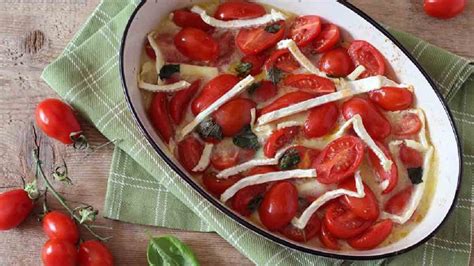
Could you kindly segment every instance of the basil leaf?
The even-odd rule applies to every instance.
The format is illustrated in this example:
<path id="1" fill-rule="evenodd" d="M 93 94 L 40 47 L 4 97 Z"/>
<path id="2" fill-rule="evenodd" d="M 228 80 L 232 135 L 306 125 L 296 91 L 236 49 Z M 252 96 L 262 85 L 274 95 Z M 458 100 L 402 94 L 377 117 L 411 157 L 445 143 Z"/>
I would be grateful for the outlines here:
<path id="1" fill-rule="evenodd" d="M 166 64 L 168 65 L 164 65 L 160 70 L 160 72 L 159 77 L 162 79 L 167 79 L 171 77 L 174 73 L 179 73 L 180 71 L 180 65 L 178 64 Z"/>
<path id="2" fill-rule="evenodd" d="M 218 140 L 222 140 L 223 138 L 222 128 L 214 121 L 211 118 L 200 123 L 197 128 L 197 131 L 201 137 L 201 138 L 205 139 L 212 138 Z"/>
<path id="3" fill-rule="evenodd" d="M 148 262 L 150 266 L 173 265 L 177 265 L 196 266 L 200 265 L 191 249 L 177 238 L 172 236 L 162 236 L 164 237 L 152 238 L 149 243 L 147 250 L 147 256 Z"/>
<path id="4" fill-rule="evenodd" d="M 240 62 L 236 67 L 235 69 L 239 77 L 245 77 L 250 74 L 251 70 L 253 66 L 253 64 L 248 62 Z"/>
<path id="5" fill-rule="evenodd" d="M 292 149 L 288 149 L 282 156 L 279 162 L 279 165 L 280 169 L 284 170 L 288 170 L 293 168 L 300 163 L 301 159 L 298 150 L 291 148 Z"/>
<path id="6" fill-rule="evenodd" d="M 281 26 L 281 25 L 277 23 L 271 25 L 268 25 L 266 28 L 265 26 L 265 31 L 273 34 L 278 32 L 279 30 L 280 32 Z"/>
<path id="7" fill-rule="evenodd" d="M 252 213 L 257 210 L 261 203 L 263 199 L 263 195 L 258 195 L 258 196 L 252 199 L 248 204 L 247 209 Z"/>
<path id="8" fill-rule="evenodd" d="M 248 89 L 248 91 L 249 95 L 250 95 L 254 94 L 256 90 L 260 87 L 261 83 L 257 82 L 252 84 L 251 84 Z"/>
<path id="9" fill-rule="evenodd" d="M 258 138 L 252 131 L 250 125 L 249 125 L 245 127 L 244 128 L 238 135 L 233 138 L 233 143 L 237 146 L 245 149 L 249 149 L 258 150 L 260 147 L 260 142 L 259 144 Z"/>
<path id="10" fill-rule="evenodd" d="M 423 169 L 420 167 L 416 168 L 409 168 L 407 169 L 408 173 L 408 175 L 413 185 L 414 184 L 419 184 L 423 182 L 422 177 L 423 173 Z"/>
<path id="11" fill-rule="evenodd" d="M 268 79 L 274 83 L 275 85 L 280 82 L 282 77 L 282 73 L 281 70 L 275 67 L 273 67 L 268 70 Z"/>

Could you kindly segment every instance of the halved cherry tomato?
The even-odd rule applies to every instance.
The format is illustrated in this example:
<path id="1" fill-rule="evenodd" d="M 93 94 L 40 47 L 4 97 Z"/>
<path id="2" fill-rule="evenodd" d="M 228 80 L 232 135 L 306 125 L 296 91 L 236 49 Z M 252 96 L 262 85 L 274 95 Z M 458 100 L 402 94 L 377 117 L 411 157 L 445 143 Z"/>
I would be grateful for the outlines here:
<path id="1" fill-rule="evenodd" d="M 113 266 L 114 262 L 113 257 L 109 250 L 102 242 L 95 240 L 89 240 L 80 244 L 78 255 L 79 266 Z"/>
<path id="2" fill-rule="evenodd" d="M 182 29 L 174 38 L 174 43 L 179 52 L 180 52 L 185 56 L 193 60 L 198 61 L 213 61 L 217 59 L 219 55 L 219 45 L 209 34 L 202 30 L 196 28 L 188 27 Z"/>
<path id="3" fill-rule="evenodd" d="M 326 104 L 312 108 L 309 113 L 304 125 L 304 133 L 307 138 L 315 138 L 324 136 L 330 132 L 335 128 L 339 115 L 339 111 L 336 103 L 331 102 Z"/>
<path id="4" fill-rule="evenodd" d="M 352 176 L 361 163 L 364 156 L 364 151 L 365 145 L 359 138 L 352 136 L 344 136 L 329 143 L 313 162 L 313 166 L 316 170 L 318 175 L 317 180 L 324 184 L 330 184 L 339 182 L 350 176 Z"/>
<path id="5" fill-rule="evenodd" d="M 223 170 L 234 166 L 241 162 L 244 162 L 251 159 L 254 156 L 255 152 L 254 150 L 250 150 L 239 148 L 238 146 L 234 145 L 231 139 L 227 138 L 218 143 L 213 150 L 211 157 L 211 163 L 214 168 L 218 170 Z"/>
<path id="6" fill-rule="evenodd" d="M 323 223 L 321 227 L 321 232 L 320 237 L 319 237 L 322 244 L 327 248 L 334 250 L 340 250 L 340 246 L 337 239 L 331 234 L 327 228 L 324 223 Z"/>
<path id="7" fill-rule="evenodd" d="M 218 178 L 216 177 L 216 173 L 212 172 L 205 172 L 202 178 L 203 183 L 206 189 L 212 194 L 217 197 L 218 197 L 226 190 L 242 178 L 240 175 L 235 175 L 230 177 L 224 178 Z"/>
<path id="8" fill-rule="evenodd" d="M 251 109 L 255 108 L 256 104 L 252 100 L 244 98 L 236 98 L 229 101 L 223 105 L 216 111 L 212 115 L 216 123 L 221 127 L 223 135 L 226 137 L 233 137 L 241 131 L 243 127 L 250 124 L 251 120 Z"/>
<path id="9" fill-rule="evenodd" d="M 355 97 L 343 103 L 342 111 L 344 118 L 348 120 L 357 114 L 361 116 L 363 124 L 370 136 L 375 139 L 382 140 L 386 138 L 391 132 L 391 126 L 389 122 L 375 106 L 369 101 L 365 99 L 357 97 Z"/>
<path id="10" fill-rule="evenodd" d="M 74 220 L 70 216 L 58 211 L 53 211 L 46 214 L 42 221 L 43 230 L 47 236 L 51 239 L 57 239 L 67 241 L 74 244 L 79 240 L 79 230 Z"/>
<path id="11" fill-rule="evenodd" d="M 300 161 L 295 168 L 298 169 L 308 169 L 312 167 L 312 163 L 317 156 L 319 155 L 320 151 L 316 149 L 309 148 L 304 146 L 297 146 L 292 148 L 297 150 L 300 157 Z"/>
<path id="12" fill-rule="evenodd" d="M 192 169 L 198 164 L 204 149 L 204 145 L 195 137 L 190 135 L 178 143 L 178 152 L 179 160 L 183 166 L 187 171 L 192 172 Z"/>
<path id="13" fill-rule="evenodd" d="M 181 10 L 176 10 L 172 12 L 172 19 L 175 24 L 180 27 L 184 28 L 191 27 L 203 30 L 204 31 L 209 31 L 213 29 L 213 27 L 206 23 L 202 20 L 199 14 L 197 14 L 185 9 L 179 9 Z"/>
<path id="14" fill-rule="evenodd" d="M 303 47 L 307 45 L 311 42 L 317 37 L 321 30 L 321 21 L 319 17 L 312 15 L 306 16 L 301 16 L 296 19 L 291 27 L 290 32 L 291 38 L 295 41 L 298 46 Z"/>
<path id="15" fill-rule="evenodd" d="M 412 194 L 413 187 L 411 185 L 396 194 L 391 197 L 385 204 L 384 211 L 393 214 L 398 215 L 402 214 L 406 206 L 406 205 L 410 199 Z"/>
<path id="16" fill-rule="evenodd" d="M 326 211 L 323 222 L 326 227 L 331 234 L 338 238 L 345 239 L 351 238 L 359 235 L 366 230 L 372 225 L 372 221 L 365 220 L 356 216 L 353 212 L 349 210 L 340 203 L 336 201 L 327 206 Z"/>
<path id="17" fill-rule="evenodd" d="M 17 189 L 9 191 L 0 194 L 0 230 L 9 230 L 16 227 L 24 221 L 28 216 L 31 212 L 34 206 L 33 201 L 28 195 L 26 191 L 22 189 Z"/>
<path id="18" fill-rule="evenodd" d="M 269 100 L 277 95 L 277 88 L 273 82 L 266 80 L 262 81 L 261 81 L 259 85 L 252 94 L 251 93 L 253 99 L 257 102 L 265 102 Z"/>
<path id="19" fill-rule="evenodd" d="M 386 149 L 385 145 L 377 141 L 376 142 L 377 146 L 381 149 L 387 158 L 392 161 L 392 165 L 389 171 L 385 171 L 382 165 L 381 166 L 380 160 L 374 152 L 370 148 L 369 152 L 369 156 L 372 166 L 376 173 L 379 178 L 383 181 L 388 181 L 388 186 L 384 189 L 382 193 L 386 194 L 392 191 L 396 186 L 398 182 L 398 169 L 396 164 L 387 148 Z"/>
<path id="20" fill-rule="evenodd" d="M 373 46 L 369 43 L 361 40 L 357 40 L 352 42 L 348 49 L 348 52 L 353 61 L 356 66 L 363 65 L 367 70 L 359 77 L 363 78 L 371 76 L 380 75 L 384 75 L 385 71 L 385 60 L 382 54 Z"/>
<path id="21" fill-rule="evenodd" d="M 265 60 L 263 56 L 259 55 L 246 55 L 248 56 L 244 56 L 241 60 L 241 62 L 245 63 L 249 63 L 253 66 L 252 67 L 249 74 L 253 76 L 255 76 L 261 73 L 262 72 L 262 68 L 265 62 Z"/>
<path id="22" fill-rule="evenodd" d="M 229 74 L 221 74 L 210 81 L 206 84 L 202 90 L 198 95 L 192 102 L 191 106 L 193 114 L 196 115 L 198 114 L 209 106 L 231 89 L 239 82 L 239 78 L 237 76 Z"/>
<path id="23" fill-rule="evenodd" d="M 406 168 L 415 168 L 422 167 L 423 165 L 423 158 L 422 154 L 418 151 L 409 147 L 408 148 L 405 144 L 401 144 L 399 152 L 401 161 L 402 161 Z"/>
<path id="24" fill-rule="evenodd" d="M 57 239 L 49 239 L 44 245 L 41 252 L 42 261 L 44 266 L 76 266 L 78 261 L 78 253 L 76 248 L 74 244 L 68 241 L 61 240 Z"/>
<path id="25" fill-rule="evenodd" d="M 283 181 L 272 186 L 269 191 L 265 194 L 264 198 L 259 208 L 259 216 L 262 223 L 266 228 L 272 231 L 278 230 L 287 225 L 296 214 L 298 209 L 298 192 L 295 186 L 291 182 Z"/>
<path id="26" fill-rule="evenodd" d="M 393 134 L 399 136 L 405 136 L 419 134 L 417 133 L 421 130 L 422 124 L 422 123 L 418 115 L 414 113 L 404 113 L 400 121 L 396 121 L 398 122 L 393 126 Z"/>
<path id="27" fill-rule="evenodd" d="M 292 92 L 285 94 L 263 108 L 259 113 L 261 115 L 281 109 L 297 103 L 305 101 L 310 99 L 314 97 L 314 95 L 309 93 L 300 91 L 295 91 L 297 92 Z"/>
<path id="28" fill-rule="evenodd" d="M 339 29 L 336 25 L 332 24 L 322 24 L 321 31 L 320 33 L 313 42 L 314 51 L 318 53 L 322 53 L 327 51 L 331 49 L 339 42 L 340 38 L 340 33 Z"/>
<path id="29" fill-rule="evenodd" d="M 378 202 L 372 190 L 364 182 L 365 197 L 361 198 L 352 197 L 345 195 L 339 198 L 341 203 L 358 217 L 367 220 L 371 220 L 375 221 L 379 215 L 379 211 Z M 356 191 L 356 187 L 355 180 L 351 178 L 345 181 L 338 186 L 341 188 L 352 191 Z"/>
<path id="30" fill-rule="evenodd" d="M 232 209 L 236 211 L 240 214 L 244 216 L 250 216 L 258 207 L 258 202 L 259 198 L 266 192 L 267 184 L 260 184 L 247 187 L 240 190 L 232 197 L 231 202 Z"/>
<path id="31" fill-rule="evenodd" d="M 313 74 L 291 74 L 286 77 L 283 82 L 284 86 L 289 86 L 297 88 L 302 91 L 309 93 L 320 95 L 321 94 L 325 94 L 335 92 L 336 88 L 334 82 L 329 79 Z"/>
<path id="32" fill-rule="evenodd" d="M 463 12 L 465 8 L 467 0 L 424 0 L 424 11 L 430 16 L 443 19 L 447 19 L 452 18 Z"/>
<path id="33" fill-rule="evenodd" d="M 269 58 L 266 60 L 265 65 L 265 69 L 269 70 L 273 67 L 275 67 L 285 72 L 292 72 L 300 68 L 300 65 L 296 60 L 290 53 L 288 49 L 284 49 L 282 50 L 277 50 L 273 51 Z"/>
<path id="34" fill-rule="evenodd" d="M 324 53 L 319 62 L 319 69 L 324 72 L 332 76 L 339 77 L 344 77 L 350 74 L 354 69 L 354 65 L 351 58 L 347 52 L 346 48 L 336 48 Z"/>
<path id="35" fill-rule="evenodd" d="M 393 222 L 387 218 L 386 220 L 382 220 L 378 222 L 370 227 L 365 232 L 358 236 L 347 240 L 348 244 L 355 249 L 362 250 L 367 250 L 372 249 L 376 247 L 380 244 L 389 236 L 392 231 L 393 226 Z"/>
<path id="36" fill-rule="evenodd" d="M 390 111 L 395 111 L 404 110 L 408 108 L 412 105 L 413 101 L 413 94 L 410 90 L 402 88 L 392 87 L 384 87 L 380 89 L 369 93 L 369 97 L 371 101 L 372 101 L 385 110 Z"/>
<path id="37" fill-rule="evenodd" d="M 157 130 L 161 136 L 164 142 L 168 143 L 174 134 L 174 129 L 169 115 L 168 106 L 168 101 L 166 93 L 162 92 L 159 92 L 154 94 L 148 113 L 153 126 Z"/>
<path id="38" fill-rule="evenodd" d="M 301 229 L 297 228 L 290 223 L 287 226 L 280 230 L 280 233 L 284 235 L 286 237 L 294 241 L 299 242 L 303 242 L 301 243 L 307 242 L 316 236 L 320 232 L 321 228 L 321 223 L 317 215 L 313 214 L 304 229 Z"/>
<path id="39" fill-rule="evenodd" d="M 253 55 L 258 54 L 263 51 L 274 46 L 278 42 L 283 39 L 285 32 L 285 23 L 283 20 L 272 25 L 255 28 L 241 29 L 238 34 L 236 38 L 236 43 L 239 48 L 244 54 L 249 55 Z M 276 26 L 280 29 L 274 33 L 266 31 L 269 27 L 274 27 Z"/>
<path id="40" fill-rule="evenodd" d="M 288 144 L 292 142 L 299 132 L 299 127 L 286 127 L 288 128 L 284 128 L 274 131 L 267 140 L 264 146 L 264 155 L 269 158 L 273 158 L 278 150 Z"/>
<path id="41" fill-rule="evenodd" d="M 186 89 L 177 92 L 172 98 L 170 102 L 170 115 L 175 124 L 179 126 L 183 120 L 189 104 L 192 99 L 197 92 L 200 86 L 202 80 L 196 80 Z"/>
<path id="42" fill-rule="evenodd" d="M 250 19 L 260 17 L 265 15 L 266 11 L 264 7 L 256 3 L 249 2 L 243 1 L 229 1 L 231 2 L 226 2 L 219 5 L 214 15 L 215 18 L 226 21 L 231 20 L 246 19 Z"/>

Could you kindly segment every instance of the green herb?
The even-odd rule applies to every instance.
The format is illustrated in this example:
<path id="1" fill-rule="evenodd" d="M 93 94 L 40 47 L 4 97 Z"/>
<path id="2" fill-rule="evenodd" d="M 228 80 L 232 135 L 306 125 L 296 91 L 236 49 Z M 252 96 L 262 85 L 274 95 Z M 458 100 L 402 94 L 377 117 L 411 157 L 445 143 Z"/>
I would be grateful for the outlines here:
<path id="1" fill-rule="evenodd" d="M 279 83 L 282 77 L 282 73 L 281 70 L 275 67 L 273 67 L 268 70 L 268 79 L 274 83 L 275 85 Z"/>
<path id="2" fill-rule="evenodd" d="M 244 128 L 238 135 L 233 138 L 233 143 L 237 146 L 245 149 L 249 149 L 258 150 L 260 147 L 260 142 L 259 144 L 258 138 L 252 131 L 250 125 L 249 125 L 245 127 Z"/>
<path id="3" fill-rule="evenodd" d="M 251 70 L 253 66 L 253 64 L 248 62 L 240 62 L 236 67 L 235 69 L 239 77 L 245 77 L 250 74 Z"/>
<path id="4" fill-rule="evenodd" d="M 197 128 L 197 131 L 201 137 L 201 138 L 205 139 L 212 138 L 217 140 L 221 140 L 223 139 L 223 135 L 221 127 L 214 121 L 211 118 L 200 123 Z"/>
<path id="5" fill-rule="evenodd" d="M 254 94 L 257 89 L 261 86 L 261 83 L 257 82 L 249 86 L 248 91 L 249 95 L 250 95 Z"/>
<path id="6" fill-rule="evenodd" d="M 265 26 L 265 31 L 273 34 L 278 32 L 279 30 L 280 32 L 281 26 L 281 25 L 277 23 L 271 25 L 268 25 L 266 28 Z"/>
<path id="7" fill-rule="evenodd" d="M 288 170 L 293 168 L 300 163 L 301 159 L 298 150 L 291 148 L 292 149 L 288 149 L 282 156 L 279 162 L 279 165 L 280 169 L 284 170 Z"/>
<path id="8" fill-rule="evenodd" d="M 413 185 L 414 184 L 419 184 L 423 182 L 422 177 L 423 173 L 423 169 L 420 167 L 416 168 L 408 168 L 408 175 Z"/>
<path id="9" fill-rule="evenodd" d="M 162 236 L 164 237 L 152 238 L 149 243 L 147 250 L 147 257 L 149 265 L 152 266 L 170 265 L 174 266 L 175 265 L 196 266 L 200 265 L 191 249 L 177 238 L 172 236 Z"/>
<path id="10" fill-rule="evenodd" d="M 166 64 L 168 65 L 164 65 L 160 70 L 160 72 L 159 77 L 162 79 L 166 79 L 170 78 L 173 74 L 181 72 L 180 71 L 180 65 L 178 64 Z"/>
<path id="11" fill-rule="evenodd" d="M 257 210 L 261 203 L 263 199 L 263 195 L 258 195 L 258 196 L 254 198 L 249 202 L 247 207 L 250 212 L 252 213 Z"/>

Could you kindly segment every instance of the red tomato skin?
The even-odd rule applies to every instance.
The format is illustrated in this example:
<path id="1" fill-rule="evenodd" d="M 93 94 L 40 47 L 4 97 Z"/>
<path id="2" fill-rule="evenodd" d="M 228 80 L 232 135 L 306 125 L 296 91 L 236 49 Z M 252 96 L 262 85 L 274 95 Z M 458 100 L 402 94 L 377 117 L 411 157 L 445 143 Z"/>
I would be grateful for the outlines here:
<path id="1" fill-rule="evenodd" d="M 319 238 L 321 242 L 326 248 L 334 250 L 340 250 L 341 248 L 339 244 L 337 239 L 332 235 L 324 224 L 324 222 L 321 226 L 321 233 L 319 237 Z"/>
<path id="2" fill-rule="evenodd" d="M 357 114 L 361 116 L 363 124 L 367 131 L 371 137 L 377 140 L 382 140 L 389 136 L 391 132 L 391 126 L 389 122 L 372 103 L 365 99 L 357 97 L 355 97 L 343 103 L 342 111 L 344 118 L 348 120 Z"/>
<path id="3" fill-rule="evenodd" d="M 348 53 L 352 59 L 355 66 L 363 65 L 367 70 L 359 77 L 364 78 L 371 76 L 380 75 L 384 75 L 385 71 L 385 60 L 382 54 L 373 46 L 369 43 L 365 41 L 360 40 L 356 40 L 351 43 L 348 49 Z"/>
<path id="4" fill-rule="evenodd" d="M 359 218 L 353 213 L 345 208 L 341 203 L 337 202 L 331 202 L 331 204 L 327 206 L 325 215 L 323 221 L 324 225 L 332 235 L 338 238 L 343 239 L 348 239 L 359 235 L 372 225 L 373 221 L 362 220 L 364 219 Z"/>
<path id="5" fill-rule="evenodd" d="M 232 167 L 238 164 L 238 163 L 247 161 L 254 157 L 256 151 L 252 150 L 243 149 L 233 144 L 231 139 L 227 139 L 229 140 L 224 140 L 218 143 L 214 148 L 211 157 L 211 165 L 217 170 L 224 170 L 228 168 Z"/>
<path id="6" fill-rule="evenodd" d="M 392 231 L 393 226 L 393 222 L 387 218 L 386 220 L 382 220 L 378 222 L 370 227 L 365 232 L 358 236 L 347 240 L 347 243 L 353 248 L 359 250 L 368 250 L 372 249 L 376 247 L 380 244 L 389 236 Z"/>
<path id="7" fill-rule="evenodd" d="M 149 42 L 150 41 L 146 41 L 145 48 L 145 52 L 148 57 L 152 60 L 155 61 L 156 59 L 156 55 L 154 51 Z"/>
<path id="8" fill-rule="evenodd" d="M 385 110 L 390 111 L 398 111 L 407 109 L 411 107 L 413 103 L 413 93 L 407 89 L 402 88 L 390 87 L 385 87 L 378 90 L 369 93 L 369 97 L 371 101 L 375 103 L 380 107 Z"/>
<path id="9" fill-rule="evenodd" d="M 75 245 L 70 242 L 62 240 L 54 239 L 49 239 L 44 245 L 41 253 L 42 261 L 44 266 L 76 266 L 78 261 L 78 254 Z"/>
<path id="10" fill-rule="evenodd" d="M 299 91 L 295 91 L 297 92 L 291 92 L 284 95 L 278 98 L 260 110 L 259 114 L 262 115 L 268 113 L 287 107 L 296 103 L 302 102 L 310 99 L 314 97 L 314 95 L 310 93 Z"/>
<path id="11" fill-rule="evenodd" d="M 189 172 L 193 172 L 193 168 L 197 165 L 200 159 L 204 149 L 204 145 L 194 136 L 188 136 L 178 144 L 178 150 L 179 160 L 184 168 Z"/>
<path id="12" fill-rule="evenodd" d="M 278 92 L 276 91 L 278 90 L 274 83 L 270 81 L 265 80 L 260 82 L 260 86 L 253 92 L 252 97 L 256 102 L 260 103 L 265 102 L 276 96 Z"/>
<path id="13" fill-rule="evenodd" d="M 401 215 L 404 210 L 407 203 L 411 197 L 413 188 L 412 186 L 409 186 L 391 197 L 385 204 L 384 210 L 389 213 L 397 215 Z"/>
<path id="14" fill-rule="evenodd" d="M 280 24 L 281 28 L 278 32 L 274 33 L 270 33 L 265 31 L 266 26 L 258 28 L 241 29 L 237 35 L 236 40 L 236 44 L 242 52 L 246 55 L 255 55 L 260 53 L 276 45 L 276 43 L 283 39 L 285 34 L 285 22 L 283 21 L 282 21 L 276 23 Z"/>
<path id="15" fill-rule="evenodd" d="M 313 42 L 313 47 L 315 52 L 320 53 L 326 52 L 333 48 L 339 41 L 340 39 L 340 31 L 338 27 L 336 25 L 332 24 L 322 24 L 320 33 Z"/>
<path id="16" fill-rule="evenodd" d="M 413 113 L 404 113 L 401 120 L 393 126 L 393 134 L 400 137 L 407 137 L 413 135 L 418 134 L 422 127 L 422 123 L 418 115 Z"/>
<path id="17" fill-rule="evenodd" d="M 292 38 L 298 46 L 302 47 L 306 46 L 312 42 L 318 35 L 321 31 L 321 21 L 319 17 L 313 15 L 301 16 L 296 19 L 290 30 L 291 39 Z"/>
<path id="18" fill-rule="evenodd" d="M 258 4 L 250 2 L 240 1 L 233 1 L 229 2 L 226 2 L 219 5 L 214 15 L 215 18 L 226 21 L 231 20 L 246 19 L 250 19 L 260 17 L 265 15 L 266 11 L 264 7 Z"/>
<path id="19" fill-rule="evenodd" d="M 81 127 L 76 117 L 72 108 L 67 104 L 58 99 L 49 98 L 44 100 L 37 105 L 35 115 L 36 123 L 46 135 L 59 141 L 65 144 L 73 144 L 72 135 L 79 136 L 82 132 Z"/>
<path id="20" fill-rule="evenodd" d="M 326 104 L 312 108 L 309 113 L 308 117 L 304 125 L 304 133 L 307 138 L 316 138 L 324 136 L 329 133 L 335 128 L 339 115 L 339 111 L 336 103 L 332 102 Z"/>
<path id="21" fill-rule="evenodd" d="M 212 116 L 217 124 L 221 127 L 224 137 L 232 137 L 236 135 L 241 131 L 243 127 L 250 124 L 251 120 L 251 109 L 255 108 L 256 104 L 252 100 L 243 98 L 236 98 L 221 106 L 218 110 L 214 112 Z"/>
<path id="22" fill-rule="evenodd" d="M 178 126 L 183 120 L 189 104 L 192 99 L 197 92 L 200 86 L 201 80 L 196 80 L 186 89 L 178 91 L 172 98 L 170 102 L 170 115 L 174 123 Z"/>
<path id="23" fill-rule="evenodd" d="M 257 55 L 246 55 L 248 56 L 244 56 L 241 60 L 241 62 L 245 63 L 249 63 L 252 64 L 252 67 L 249 75 L 256 76 L 262 72 L 262 68 L 265 62 L 265 58 L 264 60 L 263 56 Z"/>
<path id="24" fill-rule="evenodd" d="M 95 240 L 89 240 L 80 244 L 78 255 L 79 266 L 113 266 L 114 262 L 113 257 L 109 250 L 102 242 Z"/>
<path id="25" fill-rule="evenodd" d="M 172 12 L 173 16 L 172 19 L 174 23 L 178 26 L 183 28 L 192 27 L 205 31 L 209 31 L 213 29 L 213 27 L 204 22 L 199 15 L 188 10 L 184 9 L 179 9 L 181 10 L 176 10 Z"/>
<path id="26" fill-rule="evenodd" d="M 285 227 L 280 230 L 280 233 L 284 235 L 286 237 L 294 241 L 303 243 L 307 242 L 315 237 L 320 232 L 321 228 L 321 223 L 317 215 L 315 213 L 310 219 L 304 229 L 301 229 L 297 228 L 290 223 Z"/>
<path id="27" fill-rule="evenodd" d="M 231 89 L 239 82 L 239 78 L 237 76 L 229 74 L 221 74 L 207 83 L 193 101 L 192 100 L 191 108 L 194 115 L 198 115 L 202 111 L 205 109 Z"/>
<path id="28" fill-rule="evenodd" d="M 266 60 L 265 65 L 265 70 L 269 70 L 273 67 L 275 67 L 285 72 L 292 72 L 300 68 L 300 65 L 294 58 L 290 53 L 288 49 L 284 49 L 282 50 L 277 50 L 273 51 L 269 58 Z"/>
<path id="29" fill-rule="evenodd" d="M 293 74 L 287 76 L 283 81 L 284 86 L 289 86 L 297 88 L 301 91 L 313 94 L 314 95 L 318 95 L 335 92 L 336 88 L 334 82 L 329 79 L 313 74 Z"/>
<path id="30" fill-rule="evenodd" d="M 46 214 L 42 221 L 43 230 L 47 236 L 51 239 L 55 239 L 60 240 L 67 241 L 74 244 L 79 240 L 79 230 L 74 220 L 68 215 L 59 211 L 53 211 Z"/>
<path id="31" fill-rule="evenodd" d="M 330 75 L 337 77 L 344 77 L 350 74 L 354 69 L 354 65 L 351 58 L 347 52 L 346 48 L 335 48 L 323 54 L 319 62 L 319 69 L 324 72 Z"/>
<path id="32" fill-rule="evenodd" d="M 400 152 L 399 150 L 401 160 L 406 167 L 407 168 L 415 168 L 422 167 L 423 165 L 423 157 L 420 152 L 409 147 L 408 147 L 404 144 L 400 146 Z"/>
<path id="33" fill-rule="evenodd" d="M 352 197 L 345 195 L 340 198 L 341 203 L 358 217 L 367 220 L 371 220 L 375 221 L 379 216 L 379 211 L 378 202 L 372 190 L 365 184 L 364 185 L 365 197 L 361 198 Z M 356 191 L 355 179 L 349 179 L 339 185 L 339 187 L 347 190 Z"/>
<path id="34" fill-rule="evenodd" d="M 284 181 L 273 185 L 265 195 L 263 200 L 259 208 L 259 216 L 262 223 L 265 227 L 271 231 L 275 231 L 280 229 L 290 223 L 292 218 L 296 215 L 298 208 L 298 192 L 295 186 L 290 182 Z"/>
<path id="35" fill-rule="evenodd" d="M 168 108 L 168 101 L 166 93 L 162 92 L 159 92 L 154 94 L 148 113 L 153 126 L 157 130 L 161 136 L 164 142 L 169 143 L 170 139 L 174 136 L 174 129 L 169 115 Z"/>
<path id="36" fill-rule="evenodd" d="M 467 0 L 424 0 L 424 4 L 423 6 L 425 13 L 430 16 L 442 19 L 447 19 L 452 18 L 462 13 L 465 8 Z"/>
<path id="37" fill-rule="evenodd" d="M 263 174 L 277 171 L 279 170 L 272 166 L 258 166 L 251 169 L 246 172 L 245 176 L 250 176 L 259 174 Z"/>
<path id="38" fill-rule="evenodd" d="M 247 217 L 251 215 L 252 211 L 249 208 L 249 204 L 255 199 L 265 193 L 267 187 L 266 184 L 258 184 L 260 185 L 255 185 L 244 188 L 240 190 L 232 197 L 231 202 L 232 209 L 242 215 Z"/>
<path id="39" fill-rule="evenodd" d="M 34 205 L 33 200 L 29 198 L 28 194 L 25 190 L 21 189 L 16 189 L 14 190 L 8 191 L 0 194 L 0 230 L 8 230 L 12 229 L 16 227 L 24 221 L 32 211 Z"/>
<path id="40" fill-rule="evenodd" d="M 219 54 L 219 46 L 217 42 L 207 33 L 202 30 L 196 28 L 188 27 L 189 28 L 184 28 L 175 36 L 174 41 L 175 47 L 185 56 L 193 60 L 198 61 L 214 61 L 218 58 Z"/>
<path id="41" fill-rule="evenodd" d="M 264 146 L 264 155 L 268 158 L 273 158 L 276 154 L 279 149 L 292 142 L 299 132 L 299 127 L 286 127 L 288 128 L 284 128 L 274 131 L 267 140 Z"/>
<path id="42" fill-rule="evenodd" d="M 381 142 L 376 141 L 377 146 L 381 149 L 387 158 L 392 161 L 392 165 L 389 171 L 385 171 L 380 163 L 379 159 L 374 152 L 370 148 L 369 153 L 369 158 L 371 162 L 373 168 L 375 172 L 381 180 L 389 180 L 389 184 L 386 189 L 381 194 L 387 194 L 391 192 L 395 188 L 398 183 L 398 168 L 390 153 L 383 143 L 379 143 Z"/>
<path id="43" fill-rule="evenodd" d="M 230 176 L 232 177 L 224 178 L 220 179 L 216 177 L 216 173 L 211 172 L 207 172 L 203 175 L 202 179 L 204 187 L 212 194 L 217 197 L 218 197 L 226 190 L 242 178 L 240 175 Z"/>

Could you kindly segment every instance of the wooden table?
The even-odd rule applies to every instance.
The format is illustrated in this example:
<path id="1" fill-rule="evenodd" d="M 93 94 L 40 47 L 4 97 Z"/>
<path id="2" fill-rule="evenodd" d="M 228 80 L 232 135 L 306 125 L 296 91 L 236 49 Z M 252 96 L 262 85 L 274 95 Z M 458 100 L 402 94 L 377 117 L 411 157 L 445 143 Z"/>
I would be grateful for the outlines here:
<path id="1" fill-rule="evenodd" d="M 46 1 L 0 0 L 0 186 L 21 185 L 20 176 L 31 176 L 26 167 L 30 162 L 28 148 L 31 148 L 31 137 L 29 133 L 35 107 L 38 102 L 47 97 L 55 97 L 55 93 L 39 78 L 43 68 L 61 53 L 64 47 L 98 4 L 100 0 L 50 0 Z M 461 16 L 449 21 L 442 21 L 428 17 L 423 13 L 421 0 L 397 1 L 353 0 L 351 2 L 382 23 L 414 34 L 432 43 L 465 57 L 474 58 L 473 44 L 474 40 L 474 4 L 471 0 L 467 9 Z M 123 265 L 146 265 L 146 247 L 149 235 L 174 234 L 188 244 L 196 253 L 203 265 L 245 265 L 251 263 L 218 235 L 207 233 L 197 233 L 141 226 L 112 221 L 101 218 L 99 223 L 112 227 L 112 231 L 105 230 L 101 231 L 114 237 L 108 244 L 118 264 Z M 112 147 L 107 147 L 84 159 L 84 155 L 57 143 L 47 141 L 44 146 L 48 151 L 48 162 L 59 162 L 64 157 L 68 164 L 75 186 L 59 186 L 59 190 L 69 199 L 89 203 L 101 209 L 103 203 L 112 151 Z M 40 265 L 40 249 L 46 239 L 36 218 L 31 217 L 17 229 L 0 233 L 0 265 Z M 104 143 L 106 139 L 95 129 L 84 122 L 85 132 L 92 144 Z M 52 208 L 59 208 L 58 204 L 50 200 Z"/>

